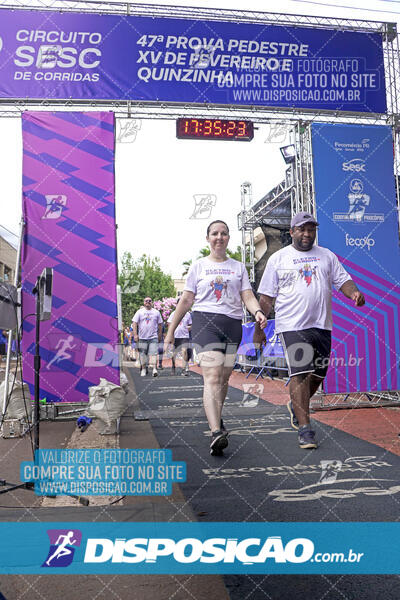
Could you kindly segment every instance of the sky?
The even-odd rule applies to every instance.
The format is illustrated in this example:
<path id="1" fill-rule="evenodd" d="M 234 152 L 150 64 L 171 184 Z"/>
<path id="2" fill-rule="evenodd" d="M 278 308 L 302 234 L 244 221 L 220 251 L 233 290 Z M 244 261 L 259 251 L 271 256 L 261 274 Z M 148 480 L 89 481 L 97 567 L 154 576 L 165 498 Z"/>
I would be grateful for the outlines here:
<path id="1" fill-rule="evenodd" d="M 234 249 L 242 241 L 237 225 L 237 215 L 240 210 L 240 185 L 245 182 L 251 182 L 254 204 L 284 178 L 286 166 L 278 149 L 289 142 L 287 132 L 273 130 L 269 124 L 256 125 L 254 138 L 251 142 L 180 140 L 176 139 L 175 120 L 155 120 L 145 119 L 132 121 L 128 132 L 126 120 L 118 119 L 116 151 L 116 206 L 118 250 L 119 257 L 128 250 L 137 258 L 144 253 L 159 257 L 162 268 L 176 279 L 182 275 L 182 261 L 197 257 L 199 249 L 206 245 L 205 232 L 208 221 L 220 218 L 228 223 L 231 233 L 230 247 Z M 338 0 L 337 5 L 334 1 L 288 0 L 210 0 L 178 0 L 175 5 L 250 10 L 268 12 L 326 16 L 400 22 L 400 0 Z M 22 153 L 21 124 L 19 118 L 3 117 L 0 121 L 0 168 L 2 187 L 1 215 L 0 224 L 13 232 L 18 233 L 21 216 L 21 167 Z M 209 197 L 213 206 L 206 219 L 195 214 L 195 203 L 203 196 Z M 156 4 L 172 4 L 172 2 L 159 2 Z M 134 4 L 147 4 L 139 1 Z"/>

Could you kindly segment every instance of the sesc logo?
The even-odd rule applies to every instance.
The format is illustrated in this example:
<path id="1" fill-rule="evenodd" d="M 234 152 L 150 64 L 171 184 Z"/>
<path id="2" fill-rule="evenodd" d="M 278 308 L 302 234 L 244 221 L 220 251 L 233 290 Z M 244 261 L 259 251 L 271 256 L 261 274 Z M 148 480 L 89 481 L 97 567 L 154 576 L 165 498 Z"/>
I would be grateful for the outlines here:
<path id="1" fill-rule="evenodd" d="M 365 172 L 365 166 L 366 168 L 365 161 L 359 158 L 355 158 L 346 162 L 342 163 L 342 170 L 344 171 L 357 172 L 357 173 L 361 172 Z"/>
<path id="2" fill-rule="evenodd" d="M 363 191 L 364 187 L 363 183 L 360 179 L 356 178 L 355 178 L 350 181 L 350 191 L 354 194 L 361 194 Z"/>
<path id="3" fill-rule="evenodd" d="M 363 248 L 367 247 L 368 251 L 375 245 L 375 240 L 369 235 L 362 238 L 354 238 L 350 236 L 346 233 L 345 242 L 347 247 L 348 246 L 355 246 L 359 248 Z"/>

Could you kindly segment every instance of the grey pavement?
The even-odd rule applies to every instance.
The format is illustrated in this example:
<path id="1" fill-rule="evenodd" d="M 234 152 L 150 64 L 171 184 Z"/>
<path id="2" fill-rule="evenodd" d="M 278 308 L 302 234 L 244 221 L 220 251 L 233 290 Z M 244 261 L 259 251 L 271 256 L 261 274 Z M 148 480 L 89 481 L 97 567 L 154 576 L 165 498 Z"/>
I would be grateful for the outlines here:
<path id="1" fill-rule="evenodd" d="M 223 600 L 230 599 L 221 576 L 209 575 L 133 575 L 0 575 L 0 593 L 8 600 L 82 600 L 162 600 L 209 600 L 214 597 Z M 139 497 L 129 496 L 111 506 L 105 501 L 102 506 L 96 505 L 83 506 L 66 498 L 64 503 L 60 497 L 53 505 L 43 505 L 42 500 L 31 491 L 21 489 L 0 495 L 0 521 L 49 521 L 109 521 L 132 522 L 194 521 L 195 517 L 177 484 L 173 484 L 173 494 L 168 497 Z M 75 421 L 42 421 L 40 427 L 40 448 L 69 448 L 71 440 L 80 435 L 83 447 L 159 448 L 149 421 L 135 421 L 134 412 L 138 405 L 132 380 L 126 368 L 130 386 L 128 410 L 122 418 L 119 436 L 102 436 L 97 432 L 101 429 L 95 422 L 82 434 L 77 433 Z M 28 435 L 22 438 L 6 439 L 0 437 L 0 478 L 15 483 L 19 483 L 19 468 L 21 460 L 32 460 L 32 443 Z"/>

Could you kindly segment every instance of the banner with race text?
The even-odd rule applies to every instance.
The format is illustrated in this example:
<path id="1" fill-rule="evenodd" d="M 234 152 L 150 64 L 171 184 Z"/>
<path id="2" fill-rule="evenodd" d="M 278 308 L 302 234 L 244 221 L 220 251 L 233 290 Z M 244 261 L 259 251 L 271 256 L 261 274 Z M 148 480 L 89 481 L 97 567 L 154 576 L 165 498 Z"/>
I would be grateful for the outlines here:
<path id="1" fill-rule="evenodd" d="M 327 247 L 336 254 L 366 298 L 366 306 L 358 308 L 338 291 L 333 294 L 333 330 L 331 363 L 323 389 L 328 393 L 393 390 L 400 390 L 400 265 L 399 228 L 395 186 L 392 130 L 389 126 L 328 124 L 316 123 L 312 126 L 313 162 L 315 182 L 316 215 L 319 223 L 318 244 Z"/>
<path id="2" fill-rule="evenodd" d="M 116 291 L 117 277 L 114 189 L 114 114 L 110 112 L 25 112 L 22 119 L 23 137 L 23 212 L 25 224 L 22 254 L 22 305 L 23 327 L 22 348 L 24 364 L 24 378 L 34 395 L 35 297 L 32 292 L 37 278 L 46 266 L 53 269 L 53 294 L 51 319 L 40 323 L 40 398 L 50 402 L 88 402 L 88 387 L 99 384 L 100 377 L 119 384 L 118 336 Z"/>
<path id="3" fill-rule="evenodd" d="M 207 103 L 226 105 L 279 107 L 382 113 L 386 112 L 385 70 L 382 33 L 377 31 L 356 31 L 289 25 L 197 19 L 161 17 L 156 14 L 148 16 L 29 10 L 1 10 L 0 29 L 0 98 L 21 98 L 123 100 L 152 102 Z"/>

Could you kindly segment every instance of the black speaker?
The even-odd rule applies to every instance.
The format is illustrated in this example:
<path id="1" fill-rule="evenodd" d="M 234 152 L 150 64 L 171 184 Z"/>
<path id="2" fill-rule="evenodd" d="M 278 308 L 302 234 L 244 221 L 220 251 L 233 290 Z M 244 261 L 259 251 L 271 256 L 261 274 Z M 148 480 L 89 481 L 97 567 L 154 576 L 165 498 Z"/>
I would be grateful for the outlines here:
<path id="1" fill-rule="evenodd" d="M 51 318 L 52 302 L 53 271 L 53 268 L 44 268 L 39 278 L 39 287 L 40 309 L 40 313 L 39 317 L 40 321 L 48 320 Z"/>
<path id="2" fill-rule="evenodd" d="M 17 326 L 17 289 L 14 285 L 4 282 L 0 282 L 0 329 L 15 329 Z"/>

